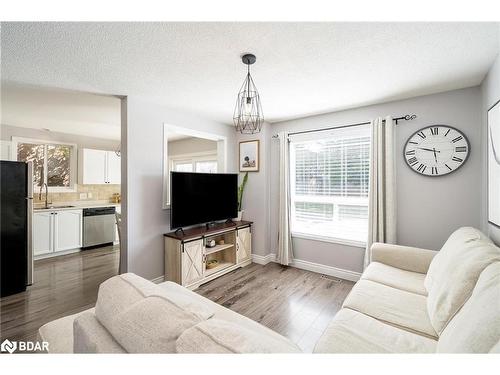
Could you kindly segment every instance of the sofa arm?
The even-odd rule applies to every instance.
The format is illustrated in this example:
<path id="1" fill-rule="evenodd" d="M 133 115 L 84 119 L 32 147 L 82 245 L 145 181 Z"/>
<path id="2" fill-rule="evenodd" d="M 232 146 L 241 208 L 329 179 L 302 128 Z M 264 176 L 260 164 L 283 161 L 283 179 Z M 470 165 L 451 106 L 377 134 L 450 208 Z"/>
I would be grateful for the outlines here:
<path id="1" fill-rule="evenodd" d="M 379 262 L 391 266 L 409 271 L 421 273 L 427 273 L 430 264 L 433 258 L 438 252 L 438 251 L 405 246 L 381 243 L 373 243 L 370 249 L 372 262 Z"/>

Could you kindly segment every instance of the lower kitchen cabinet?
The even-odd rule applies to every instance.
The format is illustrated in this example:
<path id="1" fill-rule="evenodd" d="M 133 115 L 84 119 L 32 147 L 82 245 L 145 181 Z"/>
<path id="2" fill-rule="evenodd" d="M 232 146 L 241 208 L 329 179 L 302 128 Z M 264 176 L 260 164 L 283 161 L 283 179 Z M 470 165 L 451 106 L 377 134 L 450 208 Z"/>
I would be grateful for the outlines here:
<path id="1" fill-rule="evenodd" d="M 33 249 L 35 257 L 49 255 L 62 251 L 80 248 L 82 245 L 82 209 L 77 210 L 64 210 L 35 212 L 33 216 Z"/>
<path id="2" fill-rule="evenodd" d="M 33 252 L 35 257 L 40 255 L 47 254 L 53 252 L 53 212 L 37 212 L 33 214 Z"/>

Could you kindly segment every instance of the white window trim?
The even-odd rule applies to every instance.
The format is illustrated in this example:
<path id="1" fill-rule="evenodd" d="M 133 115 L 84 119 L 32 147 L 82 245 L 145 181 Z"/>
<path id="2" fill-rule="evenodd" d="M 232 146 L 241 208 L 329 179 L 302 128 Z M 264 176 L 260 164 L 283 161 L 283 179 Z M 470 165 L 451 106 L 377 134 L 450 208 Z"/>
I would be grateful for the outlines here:
<path id="1" fill-rule="evenodd" d="M 193 172 L 195 172 L 195 163 L 201 161 L 214 161 L 218 163 L 218 157 L 217 152 L 208 151 L 206 152 L 189 153 L 183 154 L 179 154 L 169 157 L 169 171 L 174 171 L 174 163 L 180 163 L 184 162 L 186 163 L 191 162 L 193 166 Z M 217 165 L 217 169 L 216 173 L 219 173 L 219 165 Z"/>
<path id="2" fill-rule="evenodd" d="M 12 136 L 11 156 L 11 160 L 17 161 L 17 155 L 18 143 L 28 143 L 50 145 L 48 144 L 59 145 L 63 145 L 71 147 L 70 164 L 70 187 L 53 187 L 49 186 L 48 189 L 49 193 L 66 193 L 77 192 L 76 183 L 77 185 L 78 151 L 77 144 L 73 143 L 50 140 L 19 137 Z M 45 171 L 47 168 L 47 161 L 45 158 L 44 165 Z M 45 172 L 44 177 L 46 178 L 48 174 Z"/>
<path id="3" fill-rule="evenodd" d="M 324 236 L 312 234 L 296 232 L 292 232 L 291 234 L 293 238 L 298 238 L 312 240 L 322 242 L 332 243 L 349 246 L 361 248 L 366 248 L 366 241 L 360 241 L 344 239 L 327 236 Z"/>
<path id="4" fill-rule="evenodd" d="M 316 241 L 350 246 L 354 247 L 365 248 L 367 241 L 358 241 L 345 238 L 339 238 L 331 236 L 317 235 L 319 234 L 304 233 L 292 230 L 290 235 L 294 238 L 298 238 L 312 240 Z M 289 150 L 289 172 L 290 184 L 294 181 L 296 176 L 294 167 L 296 162 L 294 153 Z M 298 198 L 307 196 L 304 195 L 296 194 L 290 186 L 291 217 L 295 217 L 295 205 L 292 203 Z M 327 201 L 330 203 L 337 203 L 346 197 L 321 197 L 321 199 L 315 199 L 311 197 L 307 197 L 311 201 Z M 289 143 L 309 140 L 310 136 L 309 134 L 301 137 L 288 138 Z M 358 204 L 352 201 L 348 204 L 366 206 L 363 204 Z M 335 132 L 335 129 L 331 130 Z"/>

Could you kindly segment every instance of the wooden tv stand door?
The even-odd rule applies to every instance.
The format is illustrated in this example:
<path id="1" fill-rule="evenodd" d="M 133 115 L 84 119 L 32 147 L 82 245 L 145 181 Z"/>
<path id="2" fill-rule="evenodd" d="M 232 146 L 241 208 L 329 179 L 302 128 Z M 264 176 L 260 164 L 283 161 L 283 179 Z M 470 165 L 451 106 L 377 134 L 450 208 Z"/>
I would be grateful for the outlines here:
<path id="1" fill-rule="evenodd" d="M 217 224 L 208 228 L 204 226 L 185 230 L 184 233 L 179 232 L 172 232 L 164 234 L 165 248 L 165 280 L 175 282 L 191 289 L 197 289 L 200 285 L 241 267 L 251 264 L 251 234 L 252 222 L 246 221 Z M 207 243 L 212 239 L 216 241 L 216 246 L 207 248 Z M 210 265 L 211 261 L 215 264 Z"/>

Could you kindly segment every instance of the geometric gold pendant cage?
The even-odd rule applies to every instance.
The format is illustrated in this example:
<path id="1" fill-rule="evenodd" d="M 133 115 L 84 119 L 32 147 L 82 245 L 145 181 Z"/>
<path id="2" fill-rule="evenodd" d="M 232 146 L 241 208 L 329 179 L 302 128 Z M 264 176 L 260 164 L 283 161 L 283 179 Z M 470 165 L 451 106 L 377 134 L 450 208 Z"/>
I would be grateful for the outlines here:
<path id="1" fill-rule="evenodd" d="M 248 66 L 248 72 L 238 94 L 233 116 L 233 120 L 236 130 L 243 134 L 252 134 L 260 132 L 264 122 L 264 118 L 259 94 L 250 74 L 250 65 L 256 61 L 256 57 L 251 54 L 247 54 L 242 57 L 242 62 Z"/>

